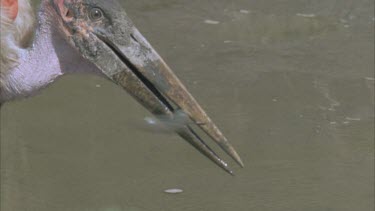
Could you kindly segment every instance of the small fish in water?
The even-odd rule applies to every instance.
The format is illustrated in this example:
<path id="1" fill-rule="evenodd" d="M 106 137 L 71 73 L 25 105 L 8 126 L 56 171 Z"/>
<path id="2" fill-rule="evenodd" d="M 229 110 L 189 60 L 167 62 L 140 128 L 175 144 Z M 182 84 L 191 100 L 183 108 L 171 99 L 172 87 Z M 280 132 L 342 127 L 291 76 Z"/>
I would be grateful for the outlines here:
<path id="1" fill-rule="evenodd" d="M 182 189 L 174 188 L 172 189 L 168 189 L 164 190 L 165 193 L 172 194 L 176 194 L 181 193 L 184 191 Z"/>
<path id="2" fill-rule="evenodd" d="M 167 115 L 161 115 L 154 117 L 145 117 L 144 119 L 149 127 L 147 128 L 154 131 L 161 132 L 174 132 L 182 128 L 191 123 L 190 119 L 186 113 L 180 110 L 176 111 L 175 111 L 173 116 L 172 117 Z"/>
<path id="3" fill-rule="evenodd" d="M 209 24 L 216 25 L 220 23 L 221 22 L 214 20 L 210 20 L 208 19 L 204 21 L 204 23 Z"/>

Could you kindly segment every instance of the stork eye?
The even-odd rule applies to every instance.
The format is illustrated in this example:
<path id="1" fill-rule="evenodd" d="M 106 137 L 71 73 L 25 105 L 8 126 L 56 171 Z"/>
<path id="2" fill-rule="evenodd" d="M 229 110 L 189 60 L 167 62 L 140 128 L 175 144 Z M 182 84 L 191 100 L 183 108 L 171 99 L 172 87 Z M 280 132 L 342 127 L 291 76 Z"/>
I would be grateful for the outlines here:
<path id="1" fill-rule="evenodd" d="M 92 8 L 89 15 L 90 17 L 90 19 L 95 20 L 93 21 L 100 20 L 103 16 L 103 11 L 101 9 L 97 8 Z"/>

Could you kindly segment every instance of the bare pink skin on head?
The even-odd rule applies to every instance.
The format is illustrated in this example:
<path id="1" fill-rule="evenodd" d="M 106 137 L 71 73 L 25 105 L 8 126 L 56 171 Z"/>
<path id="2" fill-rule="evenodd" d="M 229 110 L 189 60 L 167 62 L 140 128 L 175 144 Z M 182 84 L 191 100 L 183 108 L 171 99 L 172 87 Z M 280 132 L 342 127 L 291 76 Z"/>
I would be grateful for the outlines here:
<path id="1" fill-rule="evenodd" d="M 1 0 L 0 5 L 5 8 L 6 8 L 6 14 L 3 15 L 6 15 L 9 19 L 14 20 L 15 20 L 18 14 L 18 0 Z"/>

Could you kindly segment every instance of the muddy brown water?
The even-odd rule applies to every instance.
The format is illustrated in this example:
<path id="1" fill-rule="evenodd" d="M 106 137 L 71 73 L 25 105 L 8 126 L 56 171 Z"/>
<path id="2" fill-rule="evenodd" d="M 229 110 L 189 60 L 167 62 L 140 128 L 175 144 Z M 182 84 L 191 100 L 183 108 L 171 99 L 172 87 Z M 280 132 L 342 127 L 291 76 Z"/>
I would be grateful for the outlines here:
<path id="1" fill-rule="evenodd" d="M 34 98 L 5 104 L 1 112 L 1 211 L 152 211 L 156 210 L 209 211 L 243 210 L 282 211 L 302 210 L 307 211 L 374 211 L 374 2 L 370 0 L 281 1 L 239 0 L 230 1 L 222 0 L 191 1 L 173 0 L 124 0 L 125 9 L 141 31 L 165 59 L 241 154 L 246 166 L 242 170 L 221 153 L 234 169 L 237 176 L 229 176 L 198 153 L 176 135 L 150 132 L 139 126 L 149 114 L 121 89 L 103 79 L 90 76 L 66 76 Z M 180 194 L 165 194 L 164 189 L 183 189 Z"/>

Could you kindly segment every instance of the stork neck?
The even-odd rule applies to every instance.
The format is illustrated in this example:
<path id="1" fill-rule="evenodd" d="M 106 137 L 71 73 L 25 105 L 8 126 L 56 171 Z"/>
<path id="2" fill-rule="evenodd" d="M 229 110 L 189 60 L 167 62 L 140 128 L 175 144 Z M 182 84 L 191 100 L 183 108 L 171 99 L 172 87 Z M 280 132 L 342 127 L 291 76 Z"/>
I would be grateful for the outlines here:
<path id="1" fill-rule="evenodd" d="M 57 79 L 58 77 L 71 72 L 75 72 L 78 66 L 80 72 L 95 72 L 96 68 L 81 57 L 66 41 L 60 34 L 56 27 L 52 23 L 51 16 L 42 9 L 39 13 L 39 23 L 35 35 L 34 41 L 31 47 L 27 49 L 19 49 L 19 56 L 18 65 L 12 70 L 10 72 L 5 81 L 5 87 L 0 94 L 0 102 L 9 100 L 14 98 L 31 96 Z"/>
<path id="2" fill-rule="evenodd" d="M 52 32 L 51 27 L 39 25 L 31 48 L 27 49 L 23 49 L 19 48 L 19 53 L 18 65 L 14 69 L 10 71 L 6 79 L 7 86 L 5 90 L 2 90 L 2 95 L 7 95 L 6 98 L 25 97 L 31 95 L 40 89 L 46 86 L 55 80 L 59 76 L 63 75 L 56 52 L 53 45 Z"/>

